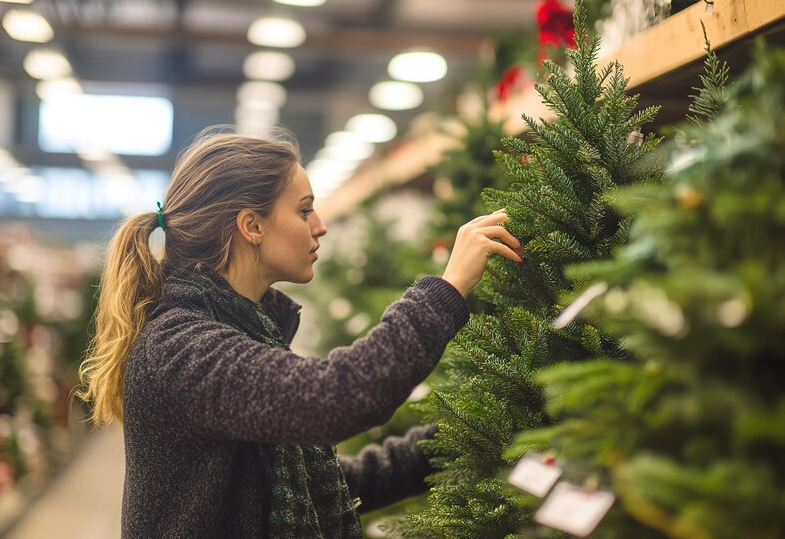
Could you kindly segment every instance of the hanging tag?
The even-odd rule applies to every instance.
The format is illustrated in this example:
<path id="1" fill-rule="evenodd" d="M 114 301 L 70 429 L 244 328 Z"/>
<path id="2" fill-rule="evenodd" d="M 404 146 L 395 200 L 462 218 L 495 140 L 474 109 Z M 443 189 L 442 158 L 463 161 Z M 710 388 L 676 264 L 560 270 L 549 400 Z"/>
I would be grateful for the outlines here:
<path id="1" fill-rule="evenodd" d="M 607 283 L 603 282 L 599 282 L 587 288 L 584 292 L 562 311 L 553 323 L 553 327 L 557 329 L 562 329 L 568 325 L 579 315 L 582 310 L 588 306 L 591 301 L 604 294 L 608 289 Z"/>
<path id="2" fill-rule="evenodd" d="M 545 454 L 534 452 L 529 452 L 523 457 L 513 469 L 508 477 L 508 481 L 515 486 L 530 493 L 538 497 L 544 497 L 562 474 L 562 469 L 555 462 L 555 457 L 550 454 Z"/>
<path id="3" fill-rule="evenodd" d="M 571 534 L 580 537 L 584 537 L 593 531 L 614 503 L 615 496 L 609 492 L 578 487 L 561 481 L 555 488 L 535 515 L 535 520 L 542 524 Z"/>

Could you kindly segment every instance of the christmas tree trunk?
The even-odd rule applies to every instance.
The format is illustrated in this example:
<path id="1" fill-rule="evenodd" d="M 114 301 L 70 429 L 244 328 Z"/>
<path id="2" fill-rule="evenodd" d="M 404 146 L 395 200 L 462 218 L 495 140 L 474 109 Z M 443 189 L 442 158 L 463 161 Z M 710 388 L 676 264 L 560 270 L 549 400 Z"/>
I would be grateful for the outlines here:
<path id="1" fill-rule="evenodd" d="M 567 469 L 590 470 L 620 499 L 613 519 L 601 524 L 593 537 L 639 537 L 637 530 L 645 529 L 656 537 L 723 539 L 742 538 L 773 539 L 785 536 L 785 248 L 785 52 L 759 49 L 753 68 L 732 91 L 727 107 L 715 120 L 685 127 L 688 139 L 701 141 L 699 146 L 673 151 L 671 181 L 661 186 L 624 191 L 616 202 L 623 212 L 637 214 L 630 244 L 611 261 L 578 266 L 569 273 L 607 282 L 610 291 L 589 306 L 585 317 L 616 337 L 637 358 L 625 364 L 603 358 L 580 365 L 563 364 L 541 372 L 538 379 L 548 385 L 548 411 L 562 418 L 560 426 L 520 435 L 517 450 L 543 442 L 557 450 Z"/>
<path id="2" fill-rule="evenodd" d="M 514 138 L 505 139 L 506 151 L 496 153 L 512 182 L 507 190 L 489 189 L 483 193 L 489 209 L 506 208 L 511 220 L 506 225 L 524 244 L 526 262 L 522 267 L 504 260 L 493 260 L 477 293 L 495 306 L 496 315 L 474 315 L 445 356 L 448 379 L 432 395 L 424 409 L 427 419 L 440 425 L 436 438 L 426 444 L 438 472 L 431 477 L 433 485 L 425 511 L 411 515 L 394 530 L 401 537 L 456 538 L 507 538 L 526 531 L 539 500 L 509 486 L 503 476 L 513 462 L 505 453 L 517 432 L 548 425 L 542 388 L 535 378 L 537 371 L 557 361 L 582 361 L 598 354 L 620 355 L 619 347 L 594 326 L 579 322 L 557 330 L 551 323 L 561 309 L 560 296 L 585 287 L 585 280 L 569 280 L 564 274 L 565 265 L 609 257 L 614 249 L 627 241 L 630 218 L 621 217 L 607 202 L 608 193 L 626 184 L 660 182 L 662 173 L 651 156 L 660 139 L 639 134 L 642 126 L 654 119 L 656 107 L 636 112 L 637 98 L 625 93 L 627 82 L 620 65 L 613 63 L 598 71 L 595 65 L 599 43 L 587 37 L 585 7 L 578 0 L 574 17 L 578 49 L 567 52 L 576 70 L 572 78 L 559 66 L 546 60 L 547 82 L 537 88 L 557 119 L 539 122 L 525 116 L 531 143 Z"/>

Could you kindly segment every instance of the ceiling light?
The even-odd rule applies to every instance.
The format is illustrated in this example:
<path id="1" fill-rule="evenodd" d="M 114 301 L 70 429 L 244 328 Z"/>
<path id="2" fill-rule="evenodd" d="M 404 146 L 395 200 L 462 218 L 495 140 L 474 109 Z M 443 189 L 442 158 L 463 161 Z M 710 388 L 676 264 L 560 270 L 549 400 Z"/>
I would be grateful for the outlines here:
<path id="1" fill-rule="evenodd" d="M 241 105 L 259 108 L 277 108 L 283 106 L 286 101 L 286 91 L 284 87 L 278 83 L 265 81 L 250 81 L 242 84 L 239 88 L 237 94 L 237 100 Z"/>
<path id="2" fill-rule="evenodd" d="M 246 78 L 257 80 L 282 81 L 291 77 L 295 70 L 295 63 L 291 56 L 281 52 L 259 51 L 253 53 L 246 57 L 243 66 L 243 72 Z"/>
<path id="3" fill-rule="evenodd" d="M 369 142 L 378 143 L 386 142 L 394 138 L 397 133 L 397 127 L 394 121 L 385 115 L 377 114 L 360 114 L 353 117 L 347 122 L 346 127 L 347 131 L 357 134 L 362 139 Z"/>
<path id="4" fill-rule="evenodd" d="M 415 108 L 421 104 L 423 100 L 423 94 L 421 89 L 416 85 L 409 82 L 391 81 L 386 81 L 375 84 L 369 92 L 369 98 L 372 104 L 379 108 L 389 110 L 405 110 Z"/>
<path id="5" fill-rule="evenodd" d="M 262 126 L 267 129 L 278 123 L 280 116 L 280 112 L 277 108 L 265 109 L 254 109 L 238 106 L 235 110 L 235 121 L 237 124 Z"/>
<path id="6" fill-rule="evenodd" d="M 306 7 L 314 7 L 322 5 L 327 1 L 325 0 L 273 0 L 276 2 L 282 4 L 297 6 Z"/>
<path id="7" fill-rule="evenodd" d="M 388 72 L 391 77 L 395 79 L 412 82 L 428 82 L 438 80 L 444 77 L 447 72 L 447 64 L 444 58 L 436 52 L 418 51 L 413 51 L 396 55 L 388 64 Z"/>
<path id="8" fill-rule="evenodd" d="M 253 44 L 261 46 L 280 47 L 296 47 L 302 44 L 305 40 L 306 35 L 303 27 L 296 21 L 291 19 L 270 17 L 267 17 L 258 19 L 252 23 L 248 30 L 247 38 Z"/>
<path id="9" fill-rule="evenodd" d="M 73 77 L 64 77 L 55 79 L 43 80 L 39 81 L 36 86 L 36 94 L 42 101 L 59 95 L 63 95 L 81 93 L 83 90 L 79 82 Z"/>
<path id="10" fill-rule="evenodd" d="M 9 9 L 3 17 L 2 23 L 3 27 L 11 38 L 20 41 L 43 43 L 50 41 L 55 36 L 51 26 L 45 18 L 37 12 L 20 9 Z"/>
<path id="11" fill-rule="evenodd" d="M 306 170 L 312 186 L 314 190 L 314 195 L 318 198 L 328 196 L 352 175 L 357 166 L 356 162 L 337 161 L 325 158 L 316 158 L 307 165 Z"/>
<path id="12" fill-rule="evenodd" d="M 21 4 L 30 4 L 34 1 L 32 0 L 0 0 L 0 2 L 4 3 Z"/>
<path id="13" fill-rule="evenodd" d="M 32 77 L 38 79 L 51 79 L 62 78 L 70 75 L 72 70 L 70 64 L 64 55 L 60 51 L 49 49 L 36 49 L 29 52 L 24 59 L 23 64 L 25 71 Z"/>
<path id="14" fill-rule="evenodd" d="M 321 150 L 320 155 L 334 160 L 357 161 L 365 159 L 369 157 L 373 154 L 375 148 L 373 144 L 360 138 L 357 134 L 347 131 L 339 131 L 333 133 L 326 138 L 325 143 L 325 147 Z"/>

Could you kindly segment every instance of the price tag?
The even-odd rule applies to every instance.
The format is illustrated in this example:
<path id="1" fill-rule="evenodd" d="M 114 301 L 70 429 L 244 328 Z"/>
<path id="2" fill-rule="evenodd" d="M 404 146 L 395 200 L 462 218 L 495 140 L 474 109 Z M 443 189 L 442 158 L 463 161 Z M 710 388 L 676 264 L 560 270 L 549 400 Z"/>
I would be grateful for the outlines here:
<path id="1" fill-rule="evenodd" d="M 615 496 L 611 492 L 587 489 L 561 482 L 555 488 L 535 515 L 535 520 L 542 524 L 571 534 L 580 537 L 584 537 L 593 531 L 614 503 Z"/>
<path id="2" fill-rule="evenodd" d="M 508 477 L 508 481 L 515 486 L 532 494 L 538 497 L 544 497 L 562 474 L 562 469 L 555 463 L 554 457 L 534 452 L 530 452 L 525 455 L 513 469 Z"/>

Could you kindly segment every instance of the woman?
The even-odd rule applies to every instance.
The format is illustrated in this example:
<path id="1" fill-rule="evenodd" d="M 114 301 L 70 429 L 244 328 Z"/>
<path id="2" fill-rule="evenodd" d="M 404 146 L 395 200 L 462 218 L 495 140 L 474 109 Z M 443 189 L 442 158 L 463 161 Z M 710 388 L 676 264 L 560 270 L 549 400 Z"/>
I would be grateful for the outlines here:
<path id="1" fill-rule="evenodd" d="M 507 218 L 503 211 L 480 217 L 461 228 L 443 277 L 424 276 L 387 309 L 378 326 L 351 346 L 336 349 L 325 358 L 296 356 L 288 347 L 299 323 L 299 306 L 270 285 L 280 281 L 303 283 L 312 280 L 319 242 L 327 230 L 313 207 L 313 192 L 294 143 L 223 133 L 202 135 L 179 159 L 159 213 L 147 212 L 127 218 L 111 242 L 103 273 L 92 348 L 82 367 L 83 398 L 92 401 L 95 422 L 123 421 L 125 438 L 126 468 L 122 522 L 123 538 L 359 538 L 358 505 L 368 510 L 422 490 L 427 463 L 414 442 L 433 433 L 425 426 L 351 459 L 336 459 L 333 444 L 387 421 L 416 385 L 432 371 L 447 343 L 469 318 L 465 298 L 479 280 L 492 253 L 520 262 L 520 243 L 501 225 Z M 151 232 L 159 226 L 166 231 L 163 262 L 156 260 L 148 244 Z"/>

